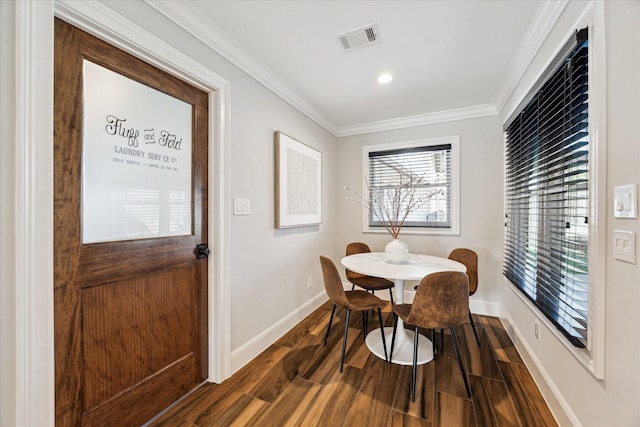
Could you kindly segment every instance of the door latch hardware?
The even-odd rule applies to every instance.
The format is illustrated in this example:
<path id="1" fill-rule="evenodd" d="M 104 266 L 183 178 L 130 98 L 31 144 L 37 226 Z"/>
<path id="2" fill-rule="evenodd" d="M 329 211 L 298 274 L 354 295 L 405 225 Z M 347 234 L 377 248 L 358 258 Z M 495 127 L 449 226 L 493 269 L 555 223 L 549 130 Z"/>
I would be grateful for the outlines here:
<path id="1" fill-rule="evenodd" d="M 208 249 L 207 244 L 203 243 L 204 244 L 198 244 L 196 247 L 196 251 L 197 259 L 207 258 L 210 252 L 209 247 Z"/>

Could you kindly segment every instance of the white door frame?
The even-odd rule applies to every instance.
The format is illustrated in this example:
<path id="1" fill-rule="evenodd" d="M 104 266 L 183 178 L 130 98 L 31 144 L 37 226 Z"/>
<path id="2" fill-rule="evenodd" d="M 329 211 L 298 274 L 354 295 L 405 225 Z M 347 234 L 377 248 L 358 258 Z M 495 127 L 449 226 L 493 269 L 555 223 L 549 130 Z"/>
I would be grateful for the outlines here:
<path id="1" fill-rule="evenodd" d="M 15 233 L 11 239 L 15 249 L 15 360 L 15 420 L 17 425 L 53 425 L 55 420 L 55 397 L 53 307 L 53 100 L 54 15 L 161 69 L 209 93 L 209 201 L 209 244 L 212 254 L 209 263 L 209 312 L 209 381 L 220 382 L 231 375 L 229 260 L 228 210 L 229 104 L 230 83 L 210 70 L 98 2 L 71 2 L 59 0 L 54 2 L 15 2 L 16 22 L 16 83 L 15 138 L 13 142 L 15 153 L 15 197 L 10 202 L 15 203 Z"/>

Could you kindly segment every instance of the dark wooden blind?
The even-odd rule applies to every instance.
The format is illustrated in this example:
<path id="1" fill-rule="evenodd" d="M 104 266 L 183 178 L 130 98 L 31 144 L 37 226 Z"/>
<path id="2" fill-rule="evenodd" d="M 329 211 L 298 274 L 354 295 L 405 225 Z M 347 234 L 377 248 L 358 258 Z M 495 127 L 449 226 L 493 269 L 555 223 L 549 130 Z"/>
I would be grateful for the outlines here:
<path id="1" fill-rule="evenodd" d="M 563 55 L 551 68 L 532 97 L 505 125 L 506 154 L 505 159 L 505 235 L 504 274 L 576 347 L 586 346 L 588 315 L 589 164 L 588 103 L 588 50 L 587 29 L 578 31 Z"/>
<path id="2" fill-rule="evenodd" d="M 369 182 L 370 200 L 374 200 L 372 191 L 387 191 L 391 192 L 398 188 L 398 167 L 422 179 L 415 192 L 416 198 L 430 197 L 429 201 L 410 214 L 404 223 L 405 227 L 451 228 L 451 144 L 435 145 L 388 150 L 369 153 Z M 369 227 L 382 227 L 379 220 L 370 210 L 369 217 Z"/>

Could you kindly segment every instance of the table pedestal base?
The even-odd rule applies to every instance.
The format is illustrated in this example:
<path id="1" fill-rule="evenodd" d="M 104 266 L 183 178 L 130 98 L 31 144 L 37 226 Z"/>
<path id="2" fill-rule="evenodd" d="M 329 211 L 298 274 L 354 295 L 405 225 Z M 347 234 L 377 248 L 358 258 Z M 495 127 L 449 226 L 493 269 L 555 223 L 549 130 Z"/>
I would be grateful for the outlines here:
<path id="1" fill-rule="evenodd" d="M 398 326 L 394 348 L 392 363 L 404 365 L 413 365 L 413 352 L 414 332 L 403 328 L 401 321 Z M 417 365 L 427 363 L 433 359 L 433 355 L 432 342 L 428 338 L 419 333 L 418 344 L 418 350 Z M 380 329 L 376 329 L 369 332 L 366 338 L 366 344 L 372 353 L 384 360 L 385 356 Z M 391 346 L 393 331 L 393 327 L 384 327 L 385 337 L 388 354 L 391 350 Z"/>

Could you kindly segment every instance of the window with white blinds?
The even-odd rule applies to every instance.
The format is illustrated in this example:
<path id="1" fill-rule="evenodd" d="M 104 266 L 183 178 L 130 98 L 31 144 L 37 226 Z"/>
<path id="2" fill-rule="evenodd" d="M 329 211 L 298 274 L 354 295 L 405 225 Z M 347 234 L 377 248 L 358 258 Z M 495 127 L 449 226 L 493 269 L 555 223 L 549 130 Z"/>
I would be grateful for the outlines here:
<path id="1" fill-rule="evenodd" d="M 416 210 L 409 214 L 404 223 L 403 230 L 410 228 L 435 228 L 450 229 L 452 225 L 452 144 L 439 144 L 435 145 L 425 145 L 368 152 L 368 164 L 369 200 L 376 200 L 372 192 L 391 192 L 396 191 L 399 185 L 399 169 L 404 174 L 409 174 L 420 183 L 415 185 L 415 198 L 428 200 Z M 369 211 L 368 221 L 370 228 L 383 227 L 378 217 Z"/>
<path id="2" fill-rule="evenodd" d="M 587 29 L 582 29 L 568 44 L 530 95 L 505 125 L 505 234 L 504 275 L 577 347 L 586 347 L 588 318 L 588 297 L 589 181 L 588 76 L 588 50 Z"/>

